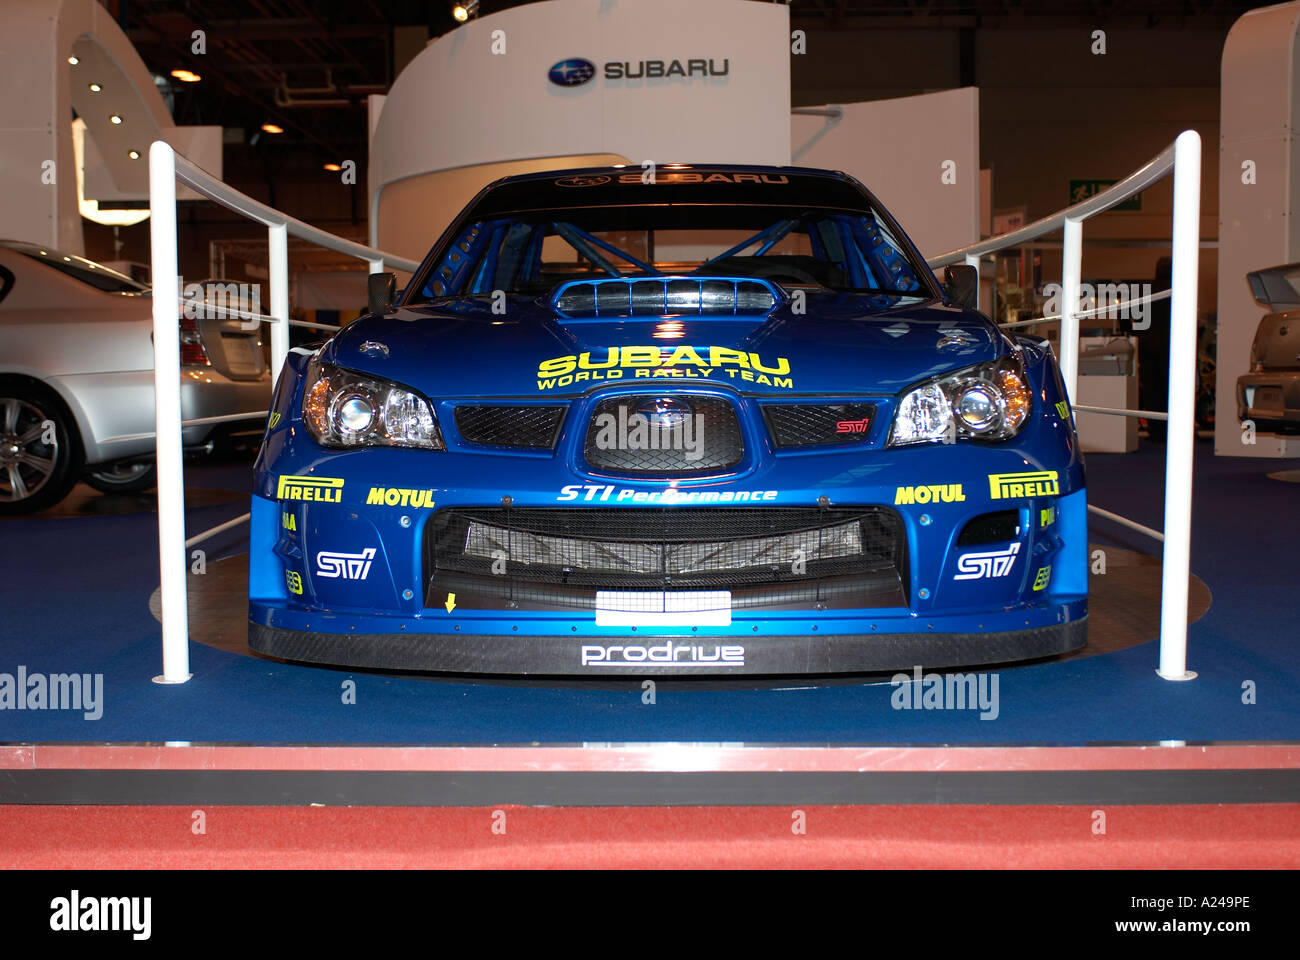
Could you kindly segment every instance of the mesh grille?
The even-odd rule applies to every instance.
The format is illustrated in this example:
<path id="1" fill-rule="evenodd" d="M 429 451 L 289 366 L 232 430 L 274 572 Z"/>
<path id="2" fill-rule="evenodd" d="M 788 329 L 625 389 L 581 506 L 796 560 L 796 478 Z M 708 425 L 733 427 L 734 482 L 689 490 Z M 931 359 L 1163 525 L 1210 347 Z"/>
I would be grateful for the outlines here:
<path id="1" fill-rule="evenodd" d="M 849 403 L 825 404 L 785 403 L 763 405 L 763 410 L 774 444 L 778 447 L 792 447 L 851 442 L 866 442 L 877 409 L 873 403 Z"/>
<path id="2" fill-rule="evenodd" d="M 521 405 L 517 406 L 493 405 L 459 405 L 454 408 L 457 430 L 465 440 L 472 443 L 499 446 L 533 448 L 553 448 L 566 410 L 564 406 Z"/>
<path id="3" fill-rule="evenodd" d="M 590 465 L 627 475 L 665 477 L 689 475 L 731 467 L 740 463 L 745 449 L 735 408 L 726 400 L 704 396 L 673 394 L 663 396 L 641 395 L 611 397 L 600 402 L 593 410 L 585 441 L 584 456 Z"/>
<path id="4" fill-rule="evenodd" d="M 471 583 L 478 592 L 521 597 L 545 595 L 553 604 L 590 606 L 596 589 L 632 590 L 776 588 L 777 602 L 862 587 L 852 579 L 885 574 L 895 586 L 902 567 L 903 538 L 899 516 L 886 507 L 831 508 L 737 507 L 593 508 L 451 508 L 437 512 L 427 527 L 427 557 L 432 597 L 437 583 Z"/>

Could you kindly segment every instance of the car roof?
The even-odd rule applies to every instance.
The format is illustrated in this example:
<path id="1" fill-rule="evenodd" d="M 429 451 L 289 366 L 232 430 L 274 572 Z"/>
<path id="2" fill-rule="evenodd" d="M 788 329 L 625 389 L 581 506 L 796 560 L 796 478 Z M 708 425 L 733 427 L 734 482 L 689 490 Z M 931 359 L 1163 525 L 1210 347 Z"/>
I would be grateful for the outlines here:
<path id="1" fill-rule="evenodd" d="M 0 246 L 35 260 L 46 260 L 56 267 L 65 262 L 76 268 L 88 271 L 96 271 L 101 275 L 113 278 L 137 289 L 141 292 L 147 292 L 150 287 L 109 267 L 80 255 L 67 253 L 48 245 L 0 237 Z"/>

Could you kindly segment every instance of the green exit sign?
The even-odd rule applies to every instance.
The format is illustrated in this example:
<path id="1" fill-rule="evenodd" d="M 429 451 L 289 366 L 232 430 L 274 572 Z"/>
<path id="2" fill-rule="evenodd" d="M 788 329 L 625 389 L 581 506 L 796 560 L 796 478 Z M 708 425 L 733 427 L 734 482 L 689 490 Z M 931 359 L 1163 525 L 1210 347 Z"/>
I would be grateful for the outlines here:
<path id="1" fill-rule="evenodd" d="M 1069 184 L 1069 204 L 1073 205 L 1088 199 L 1119 181 L 1112 179 L 1070 179 Z M 1129 211 L 1142 211 L 1140 193 L 1110 208 L 1114 210 Z"/>

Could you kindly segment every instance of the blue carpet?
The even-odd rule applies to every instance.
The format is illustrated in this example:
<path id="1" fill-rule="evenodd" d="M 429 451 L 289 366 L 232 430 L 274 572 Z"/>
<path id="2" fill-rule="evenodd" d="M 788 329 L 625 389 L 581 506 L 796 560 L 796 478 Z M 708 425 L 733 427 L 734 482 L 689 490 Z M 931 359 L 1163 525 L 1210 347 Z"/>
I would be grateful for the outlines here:
<path id="1" fill-rule="evenodd" d="M 273 663 L 191 645 L 193 681 L 167 688 L 149 682 L 160 670 L 160 632 L 146 605 L 158 579 L 155 515 L 24 519 L 0 523 L 0 582 L 5 583 L 5 615 L 0 626 L 0 671 L 103 673 L 103 715 L 94 721 L 63 711 L 0 711 L 0 742 L 109 741 L 449 743 L 686 741 L 1065 744 L 1138 741 L 1300 740 L 1300 658 L 1297 654 L 1295 561 L 1300 534 L 1300 485 L 1268 480 L 1265 473 L 1297 465 L 1289 462 L 1215 458 L 1209 442 L 1197 448 L 1193 571 L 1210 585 L 1214 600 L 1209 614 L 1191 628 L 1189 665 L 1200 677 L 1191 683 L 1170 683 L 1157 678 L 1155 643 L 1104 656 L 1001 670 L 997 719 L 981 720 L 978 711 L 894 710 L 889 684 L 843 683 L 768 689 L 735 683 L 661 683 L 655 705 L 642 704 L 640 683 L 539 685 L 396 678 Z M 1163 447 L 1147 445 L 1138 454 L 1088 457 L 1090 498 L 1093 503 L 1154 527 L 1162 527 Z M 247 490 L 248 464 L 190 465 L 186 477 L 193 486 Z M 1107 521 L 1096 521 L 1092 540 L 1152 553 L 1154 544 Z M 236 504 L 189 510 L 188 530 L 203 530 L 247 509 Z M 245 533 L 237 529 L 207 544 L 209 560 L 247 549 Z M 1257 704 L 1243 704 L 1243 682 L 1255 683 Z M 356 704 L 343 703 L 344 683 L 356 681 Z"/>

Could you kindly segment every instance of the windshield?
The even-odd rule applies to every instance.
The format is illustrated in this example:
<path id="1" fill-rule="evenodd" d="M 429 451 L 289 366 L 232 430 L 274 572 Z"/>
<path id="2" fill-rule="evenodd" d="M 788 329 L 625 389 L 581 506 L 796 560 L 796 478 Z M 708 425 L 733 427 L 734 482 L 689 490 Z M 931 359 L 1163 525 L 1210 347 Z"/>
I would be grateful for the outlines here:
<path id="1" fill-rule="evenodd" d="M 462 221 L 448 248 L 421 280 L 411 302 L 503 291 L 509 294 L 541 296 L 565 281 L 599 278 L 689 275 L 763 278 L 786 286 L 847 292 L 932 294 L 924 271 L 878 211 L 784 206 L 696 204 L 580 207 L 499 213 L 485 219 Z"/>
<path id="2" fill-rule="evenodd" d="M 149 288 L 105 266 L 76 255 L 66 254 L 54 249 L 21 242 L 4 242 L 4 246 L 100 290 L 111 293 L 130 294 L 146 294 Z"/>

